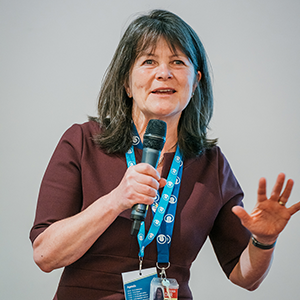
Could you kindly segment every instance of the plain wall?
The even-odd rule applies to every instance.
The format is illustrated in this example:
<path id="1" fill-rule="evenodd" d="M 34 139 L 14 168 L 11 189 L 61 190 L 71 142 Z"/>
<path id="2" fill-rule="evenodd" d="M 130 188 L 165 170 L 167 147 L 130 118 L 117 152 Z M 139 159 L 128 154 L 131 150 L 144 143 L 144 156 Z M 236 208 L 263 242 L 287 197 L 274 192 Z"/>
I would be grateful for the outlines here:
<path id="1" fill-rule="evenodd" d="M 191 25 L 199 35 L 208 53 L 214 74 L 215 113 L 211 123 L 210 137 L 218 137 L 220 146 L 228 159 L 245 193 L 245 206 L 249 213 L 255 204 L 258 179 L 263 176 L 267 178 L 269 194 L 278 173 L 283 172 L 295 180 L 295 187 L 289 203 L 300 201 L 299 118 L 300 41 L 300 28 L 299 24 L 300 4 L 299 0 L 228 0 L 188 0 L 182 1 L 166 0 L 136 1 L 122 0 L 115 1 L 85 0 L 0 0 L 0 76 L 1 118 L 0 133 L 1 137 L 0 206 L 1 237 L 0 294 L 2 299 L 16 300 L 23 299 L 53 299 L 61 270 L 47 274 L 40 271 L 33 261 L 31 244 L 28 237 L 33 221 L 40 182 L 51 155 L 62 133 L 74 123 L 81 123 L 87 121 L 87 115 L 96 115 L 96 103 L 102 77 L 110 61 L 122 33 L 126 27 L 138 12 L 144 12 L 154 8 L 163 8 L 175 12 Z M 293 217 L 277 242 L 274 262 L 269 275 L 257 291 L 249 292 L 235 286 L 227 280 L 218 263 L 208 240 L 192 267 L 191 286 L 195 299 L 279 299 L 299 299 L 300 289 L 299 242 L 300 213 Z"/>

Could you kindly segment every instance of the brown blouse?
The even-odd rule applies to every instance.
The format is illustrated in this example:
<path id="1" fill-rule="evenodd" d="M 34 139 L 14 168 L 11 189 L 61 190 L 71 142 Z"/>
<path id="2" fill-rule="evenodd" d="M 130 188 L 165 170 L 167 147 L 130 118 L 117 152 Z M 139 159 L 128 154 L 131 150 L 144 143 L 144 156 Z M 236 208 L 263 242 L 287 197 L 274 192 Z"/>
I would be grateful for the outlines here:
<path id="1" fill-rule="evenodd" d="M 191 265 L 209 235 L 220 265 L 228 277 L 237 262 L 241 253 L 247 245 L 251 234 L 242 226 L 238 218 L 230 210 L 235 205 L 242 205 L 243 193 L 227 161 L 217 146 L 197 158 L 185 160 L 177 208 L 173 236 L 170 251 L 170 261 L 171 265 L 167 272 L 168 278 L 176 278 L 179 284 L 179 299 L 192 299 L 192 294 L 188 284 Z M 38 235 L 54 222 L 76 214 L 83 210 L 100 197 L 107 194 L 119 184 L 127 168 L 125 155 L 107 155 L 92 142 L 92 136 L 98 133 L 100 129 L 96 122 L 88 122 L 81 125 L 76 124 L 66 131 L 59 143 L 50 161 L 41 184 L 34 225 L 30 233 L 32 243 Z M 124 299 L 121 273 L 138 269 L 138 244 L 136 238 L 130 235 L 131 224 L 130 215 L 131 210 L 125 210 L 117 218 L 86 253 L 77 261 L 65 268 L 61 278 L 57 292 L 54 299 L 67 300 L 82 299 L 86 300 L 107 299 Z M 155 267 L 157 255 L 156 245 L 153 241 L 145 250 L 143 268 Z M 166 178 L 173 159 L 174 154 L 168 152 L 165 156 L 162 177 Z M 148 213 L 145 223 L 148 230 L 152 219 L 152 214 Z M 136 157 L 137 163 L 141 161 L 142 151 L 136 149 Z"/>

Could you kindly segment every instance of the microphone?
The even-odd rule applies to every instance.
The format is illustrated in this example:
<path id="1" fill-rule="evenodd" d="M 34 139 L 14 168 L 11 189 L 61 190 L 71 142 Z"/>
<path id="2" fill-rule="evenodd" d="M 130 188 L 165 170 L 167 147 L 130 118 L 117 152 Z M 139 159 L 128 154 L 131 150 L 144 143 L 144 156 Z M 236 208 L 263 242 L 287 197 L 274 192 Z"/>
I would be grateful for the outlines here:
<path id="1" fill-rule="evenodd" d="M 151 119 L 148 124 L 143 139 L 143 151 L 141 163 L 147 163 L 156 168 L 157 166 L 161 151 L 164 146 L 166 138 L 166 130 L 167 126 L 165 122 L 160 120 L 155 119 Z M 131 218 L 133 221 L 131 229 L 131 235 L 136 235 L 139 231 L 140 226 L 141 222 L 145 219 L 147 212 L 148 206 L 144 204 L 135 204 L 132 209 L 131 214 Z"/>

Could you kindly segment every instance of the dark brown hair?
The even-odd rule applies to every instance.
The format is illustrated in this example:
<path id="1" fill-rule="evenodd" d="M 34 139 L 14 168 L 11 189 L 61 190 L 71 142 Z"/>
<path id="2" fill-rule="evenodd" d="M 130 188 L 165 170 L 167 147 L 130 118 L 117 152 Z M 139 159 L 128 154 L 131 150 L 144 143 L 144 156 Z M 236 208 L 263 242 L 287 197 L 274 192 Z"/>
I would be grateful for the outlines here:
<path id="1" fill-rule="evenodd" d="M 199 155 L 206 149 L 210 148 L 216 144 L 216 140 L 211 140 L 207 139 L 207 133 L 208 125 L 212 116 L 213 108 L 213 98 L 211 82 L 207 56 L 203 46 L 198 36 L 191 27 L 178 16 L 168 11 L 162 10 L 153 10 L 149 14 L 143 15 L 134 20 L 128 27 L 120 41 L 115 53 L 104 77 L 99 96 L 98 107 L 98 121 L 102 129 L 101 133 L 94 139 L 97 144 L 108 153 L 124 153 L 129 149 L 132 144 L 132 100 L 127 95 L 125 89 L 129 79 L 130 70 L 139 54 L 150 46 L 154 48 L 159 38 L 164 38 L 169 45 L 171 50 L 176 52 L 176 48 L 180 49 L 190 60 L 194 66 L 195 74 L 200 71 L 202 76 L 189 103 L 182 113 L 178 126 L 178 143 L 184 158 L 191 158 Z"/>

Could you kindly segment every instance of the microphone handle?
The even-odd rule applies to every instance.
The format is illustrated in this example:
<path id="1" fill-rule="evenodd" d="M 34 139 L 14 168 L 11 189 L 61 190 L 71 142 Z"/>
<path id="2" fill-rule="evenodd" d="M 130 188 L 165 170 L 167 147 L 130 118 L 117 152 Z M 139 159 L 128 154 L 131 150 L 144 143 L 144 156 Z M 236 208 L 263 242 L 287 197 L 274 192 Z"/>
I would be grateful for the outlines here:
<path id="1" fill-rule="evenodd" d="M 141 162 L 143 163 L 147 163 L 154 167 L 156 170 L 157 166 L 161 151 L 155 150 L 157 149 L 148 148 L 144 148 L 143 151 L 142 158 Z"/>
<path id="2" fill-rule="evenodd" d="M 133 221 L 131 229 L 131 235 L 135 235 L 139 232 L 141 222 L 145 219 L 147 213 L 148 207 L 148 205 L 142 204 L 135 204 L 132 209 L 131 216 L 131 218 Z M 141 163 L 147 163 L 156 168 L 157 166 L 161 151 L 155 150 L 157 149 L 148 148 L 144 148 L 143 151 Z"/>

